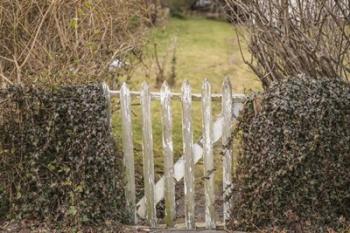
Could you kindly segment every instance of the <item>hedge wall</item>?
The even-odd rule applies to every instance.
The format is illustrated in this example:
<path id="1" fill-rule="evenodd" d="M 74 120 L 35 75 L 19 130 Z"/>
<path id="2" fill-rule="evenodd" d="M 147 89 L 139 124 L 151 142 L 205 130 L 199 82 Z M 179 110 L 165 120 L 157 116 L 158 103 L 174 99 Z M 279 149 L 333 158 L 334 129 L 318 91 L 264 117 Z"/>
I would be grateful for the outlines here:
<path id="1" fill-rule="evenodd" d="M 239 124 L 239 139 L 241 143 L 241 151 L 238 160 L 238 171 L 234 196 L 233 217 L 230 224 L 231 229 L 250 230 L 262 229 L 266 227 L 280 227 L 297 232 L 334 232 L 326 229 L 342 230 L 350 226 L 350 95 L 350 84 L 342 81 L 325 79 L 319 80 L 313 80 L 303 77 L 276 83 L 258 98 L 248 101 L 242 114 Z"/>
<path id="2" fill-rule="evenodd" d="M 56 224 L 77 226 L 89 224 L 99 224 L 109 220 L 120 221 L 126 218 L 124 210 L 124 186 L 121 154 L 117 152 L 111 133 L 110 125 L 108 120 L 109 110 L 102 88 L 97 86 L 63 87 L 48 90 L 15 86 L 0 90 L 0 194 L 0 203 L 8 203 L 7 208 L 1 206 L 0 210 L 3 216 L 6 209 L 6 218 L 17 219 L 34 219 L 39 221 L 52 222 Z"/>

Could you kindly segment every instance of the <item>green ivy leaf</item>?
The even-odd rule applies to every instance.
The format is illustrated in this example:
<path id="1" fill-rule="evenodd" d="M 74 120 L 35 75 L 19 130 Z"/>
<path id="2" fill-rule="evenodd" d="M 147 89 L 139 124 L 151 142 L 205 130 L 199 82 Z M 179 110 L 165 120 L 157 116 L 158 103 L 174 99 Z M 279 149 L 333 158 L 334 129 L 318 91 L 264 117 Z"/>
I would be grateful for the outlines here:
<path id="1" fill-rule="evenodd" d="M 74 206 L 70 206 L 69 211 L 68 209 L 68 214 L 72 216 L 75 216 L 77 213 L 77 208 Z"/>

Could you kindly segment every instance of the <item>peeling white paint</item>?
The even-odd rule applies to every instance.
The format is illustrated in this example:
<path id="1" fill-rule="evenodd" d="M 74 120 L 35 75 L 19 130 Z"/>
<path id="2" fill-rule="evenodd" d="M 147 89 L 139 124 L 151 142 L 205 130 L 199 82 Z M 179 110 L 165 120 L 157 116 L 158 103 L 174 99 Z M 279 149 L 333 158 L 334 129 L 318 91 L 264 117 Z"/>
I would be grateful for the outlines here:
<path id="1" fill-rule="evenodd" d="M 132 219 L 135 224 L 137 223 L 136 208 L 136 202 L 135 179 L 134 155 L 133 138 L 132 128 L 131 113 L 131 98 L 129 89 L 125 83 L 121 86 L 120 94 L 121 92 L 120 98 L 120 102 L 122 118 L 122 139 L 123 143 L 124 163 L 126 175 L 126 179 L 127 181 L 125 190 L 127 206 L 129 213 L 133 215 Z"/>
<path id="2" fill-rule="evenodd" d="M 144 83 L 141 92 L 133 92 L 128 89 L 126 84 L 123 85 L 120 91 L 110 91 L 110 95 L 120 95 L 122 108 L 123 132 L 123 148 L 125 156 L 125 163 L 129 174 L 127 174 L 127 195 L 129 207 L 133 208 L 133 197 L 135 192 L 134 181 L 131 176 L 134 174 L 133 161 L 133 153 L 131 111 L 130 105 L 131 101 L 131 96 L 135 95 L 140 97 L 142 107 L 143 125 L 143 144 L 144 160 L 145 196 L 136 205 L 136 215 L 141 219 L 147 219 L 149 223 L 152 227 L 156 226 L 157 221 L 156 216 L 156 205 L 167 196 L 168 202 L 166 210 L 170 219 L 174 220 L 175 216 L 175 197 L 173 190 L 176 182 L 180 182 L 185 176 L 185 194 L 187 198 L 186 211 L 186 224 L 189 229 L 195 229 L 194 202 L 194 184 L 193 172 L 194 164 L 198 163 L 203 157 L 204 150 L 202 146 L 204 144 L 206 157 L 212 153 L 213 144 L 219 142 L 224 133 L 226 139 L 222 139 L 223 145 L 228 137 L 232 120 L 237 117 L 243 105 L 242 103 L 246 98 L 244 95 L 231 93 L 231 86 L 228 80 L 225 80 L 222 94 L 212 94 L 210 91 L 210 85 L 207 81 L 203 86 L 203 96 L 191 93 L 191 88 L 188 82 L 183 83 L 182 93 L 171 93 L 167 84 L 163 84 L 161 93 L 150 93 L 148 84 Z M 152 98 L 160 100 L 162 107 L 163 145 L 166 171 L 164 176 L 155 184 L 154 179 L 153 144 L 152 132 L 151 111 L 150 104 Z M 172 98 L 181 99 L 183 104 L 183 125 L 184 155 L 174 165 L 173 156 L 172 127 L 172 115 L 170 102 Z M 193 137 L 191 117 L 191 104 L 192 100 L 201 100 L 204 95 L 206 100 L 202 102 L 203 112 L 203 116 L 207 116 L 203 125 L 203 135 L 196 144 L 193 144 Z M 213 122 L 211 115 L 210 107 L 207 106 L 210 101 L 222 100 L 223 111 L 221 115 Z M 214 227 L 215 223 L 215 219 L 209 208 L 206 208 L 207 223 L 207 227 Z M 230 177 L 224 172 L 223 188 L 224 192 L 224 197 L 228 195 L 226 191 L 232 182 Z M 224 153 L 224 165 L 229 163 L 232 159 L 229 155 L 233 152 L 226 150 Z M 212 205 L 213 199 L 207 195 L 207 207 Z M 225 220 L 230 215 L 227 210 L 231 207 L 226 203 Z M 230 171 L 229 167 L 224 167 L 224 171 Z M 172 225 L 174 223 L 169 220 L 168 223 Z M 212 170 L 207 166 L 206 171 Z M 212 192 L 208 189 L 206 193 Z"/>

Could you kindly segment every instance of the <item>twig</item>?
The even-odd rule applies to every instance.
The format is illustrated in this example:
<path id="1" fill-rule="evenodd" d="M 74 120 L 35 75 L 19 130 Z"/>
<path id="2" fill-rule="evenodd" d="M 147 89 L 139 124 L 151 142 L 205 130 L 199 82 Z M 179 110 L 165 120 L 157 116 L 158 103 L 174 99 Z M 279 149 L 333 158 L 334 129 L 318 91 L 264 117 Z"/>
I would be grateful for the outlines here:
<path id="1" fill-rule="evenodd" d="M 12 85 L 13 85 L 13 82 L 10 80 L 5 76 L 1 73 L 0 72 L 0 77 L 9 84 Z"/>
<path id="2" fill-rule="evenodd" d="M 42 18 L 40 23 L 36 31 L 36 32 L 35 36 L 33 40 L 30 48 L 27 55 L 24 60 L 19 67 L 20 68 L 22 68 L 27 62 L 35 45 L 39 35 L 44 22 L 45 22 L 47 16 L 54 4 L 55 4 L 56 0 L 53 0 L 47 10 Z"/>

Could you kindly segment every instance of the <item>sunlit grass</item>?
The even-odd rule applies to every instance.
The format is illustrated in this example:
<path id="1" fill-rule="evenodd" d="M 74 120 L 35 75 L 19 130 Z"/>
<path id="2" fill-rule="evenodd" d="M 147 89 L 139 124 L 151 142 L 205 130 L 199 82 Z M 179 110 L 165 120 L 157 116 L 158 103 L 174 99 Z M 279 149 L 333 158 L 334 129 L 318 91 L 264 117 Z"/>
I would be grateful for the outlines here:
<path id="1" fill-rule="evenodd" d="M 132 86 L 138 88 L 145 79 L 146 69 L 151 68 L 151 78 L 147 81 L 153 85 L 155 82 L 155 73 L 156 67 L 154 63 L 154 48 L 153 44 L 156 43 L 158 47 L 160 60 L 165 56 L 167 57 L 166 68 L 166 74 L 170 73 L 171 48 L 173 38 L 177 38 L 177 46 L 176 53 L 177 63 L 176 68 L 177 80 L 177 84 L 173 89 L 179 91 L 181 87 L 181 80 L 189 80 L 195 92 L 199 92 L 201 88 L 201 82 L 205 77 L 211 82 L 214 92 L 219 92 L 221 88 L 223 77 L 230 76 L 233 84 L 233 90 L 237 92 L 242 92 L 246 89 L 253 89 L 255 90 L 260 88 L 260 83 L 248 67 L 243 63 L 236 38 L 234 28 L 229 24 L 225 22 L 215 21 L 199 18 L 195 18 L 183 20 L 174 18 L 165 26 L 154 29 L 150 37 L 148 45 L 145 49 L 147 57 L 145 60 L 149 68 L 140 67 L 136 72 L 132 80 Z M 246 55 L 249 53 L 243 51 Z"/>
<path id="2" fill-rule="evenodd" d="M 139 90 L 142 82 L 146 81 L 150 84 L 153 91 L 160 91 L 155 86 L 155 77 L 156 69 L 154 55 L 154 43 L 156 43 L 158 48 L 159 57 L 161 61 L 166 57 L 166 63 L 165 75 L 170 73 L 172 53 L 171 48 L 173 39 L 177 37 L 176 57 L 177 61 L 176 66 L 176 85 L 171 89 L 175 92 L 181 92 L 181 85 L 183 80 L 189 80 L 194 92 L 200 93 L 203 79 L 207 78 L 212 85 L 212 93 L 221 93 L 222 83 L 225 77 L 230 77 L 233 87 L 233 92 L 242 93 L 246 90 L 259 90 L 261 87 L 259 82 L 255 76 L 243 62 L 239 51 L 239 47 L 236 41 L 233 27 L 228 23 L 197 18 L 185 19 L 187 20 L 176 19 L 172 19 L 164 26 L 156 28 L 151 32 L 148 45 L 145 49 L 145 57 L 144 61 L 146 66 L 140 65 L 136 70 L 129 84 L 130 88 L 134 90 Z M 157 101 L 152 103 L 154 149 L 156 172 L 158 176 L 162 175 L 163 159 L 162 149 L 160 105 Z M 137 169 L 141 169 L 142 153 L 142 130 L 140 106 L 133 106 L 133 129 L 135 152 L 137 163 Z M 173 134 L 175 158 L 178 158 L 182 153 L 182 144 L 181 103 L 177 101 L 173 101 Z M 201 102 L 194 102 L 193 108 L 194 143 L 200 138 L 202 121 L 201 112 Z M 121 125 L 120 112 L 116 111 L 113 118 L 114 133 L 121 146 Z M 221 110 L 221 103 L 213 103 L 214 120 Z M 133 99 L 134 104 L 139 104 L 139 99 Z"/>

